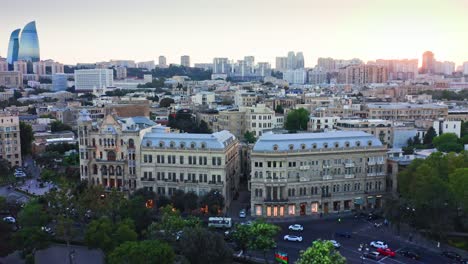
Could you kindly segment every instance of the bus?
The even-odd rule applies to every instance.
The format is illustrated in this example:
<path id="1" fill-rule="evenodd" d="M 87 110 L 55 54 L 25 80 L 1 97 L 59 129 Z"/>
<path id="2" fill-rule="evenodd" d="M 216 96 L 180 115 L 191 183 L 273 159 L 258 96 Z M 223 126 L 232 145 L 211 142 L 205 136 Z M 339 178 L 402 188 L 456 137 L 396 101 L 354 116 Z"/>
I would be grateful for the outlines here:
<path id="1" fill-rule="evenodd" d="M 231 218 L 221 217 L 209 217 L 208 222 L 208 227 L 223 228 L 231 228 L 232 226 L 232 220 Z"/>

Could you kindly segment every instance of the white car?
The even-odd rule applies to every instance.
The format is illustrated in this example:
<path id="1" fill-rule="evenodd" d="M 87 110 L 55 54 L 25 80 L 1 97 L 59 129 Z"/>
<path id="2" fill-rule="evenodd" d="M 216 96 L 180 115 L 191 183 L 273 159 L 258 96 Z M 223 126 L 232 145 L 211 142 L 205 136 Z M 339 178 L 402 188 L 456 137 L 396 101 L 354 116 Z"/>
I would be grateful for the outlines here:
<path id="1" fill-rule="evenodd" d="M 329 243 L 330 241 L 333 245 L 335 249 L 339 249 L 341 246 L 341 244 L 335 240 L 329 240 Z"/>
<path id="2" fill-rule="evenodd" d="M 288 229 L 290 230 L 297 231 L 303 231 L 304 229 L 304 227 L 303 226 L 299 224 L 294 224 L 296 225 L 290 225 Z"/>
<path id="3" fill-rule="evenodd" d="M 385 249 L 388 248 L 388 245 L 385 243 L 381 241 L 373 241 L 371 242 L 370 243 L 370 244 L 372 247 Z"/>
<path id="4" fill-rule="evenodd" d="M 302 236 L 289 235 L 285 235 L 284 238 L 285 241 L 291 241 L 302 242 L 303 239 Z"/>
<path id="5" fill-rule="evenodd" d="M 23 172 L 16 172 L 14 173 L 15 177 L 26 177 L 26 174 Z"/>
<path id="6" fill-rule="evenodd" d="M 243 208 L 241 211 L 240 209 L 239 217 L 241 218 L 245 218 L 246 216 L 246 212 Z"/>
<path id="7" fill-rule="evenodd" d="M 5 218 L 4 216 L 3 221 L 10 223 L 16 223 L 16 219 L 14 217 L 8 216 L 6 217 Z"/>

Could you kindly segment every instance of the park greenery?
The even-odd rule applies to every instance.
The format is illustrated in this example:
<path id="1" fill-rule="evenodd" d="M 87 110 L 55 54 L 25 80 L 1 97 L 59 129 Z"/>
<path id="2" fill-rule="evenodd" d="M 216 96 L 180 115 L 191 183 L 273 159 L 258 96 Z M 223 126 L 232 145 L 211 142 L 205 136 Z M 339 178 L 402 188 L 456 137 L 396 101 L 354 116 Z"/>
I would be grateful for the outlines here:
<path id="1" fill-rule="evenodd" d="M 211 129 L 209 128 L 207 123 L 203 120 L 197 123 L 196 119 L 191 112 L 184 112 L 180 111 L 174 115 L 176 116 L 170 115 L 169 117 L 168 126 L 174 129 L 178 129 L 182 132 L 191 133 L 196 133 L 207 134 L 212 133 Z M 165 97 L 161 102 L 166 99 Z"/>
<path id="2" fill-rule="evenodd" d="M 56 121 L 51 122 L 51 132 L 69 131 L 72 131 L 72 128 L 68 125 L 65 124 L 58 120 L 54 120 Z"/>
<path id="3" fill-rule="evenodd" d="M 31 125 L 28 124 L 24 122 L 20 122 L 20 132 L 21 152 L 22 156 L 24 157 L 32 153 L 32 143 L 34 139 L 34 134 Z"/>
<path id="4" fill-rule="evenodd" d="M 329 241 L 316 240 L 311 244 L 313 245 L 309 247 L 304 251 L 302 252 L 299 259 L 295 264 L 346 264 L 346 259 L 339 252 L 339 251 L 334 248 L 333 244 Z"/>
<path id="5" fill-rule="evenodd" d="M 444 133 L 438 136 L 434 128 L 430 127 L 423 137 L 422 143 L 418 136 L 408 139 L 407 146 L 403 148 L 404 154 L 413 154 L 415 149 L 426 149 L 435 148 L 439 151 L 444 152 L 461 152 L 464 148 L 464 144 L 468 144 L 468 135 L 464 134 L 465 133 L 463 129 L 466 129 L 466 122 L 464 122 L 462 126 L 462 137 L 458 138 L 456 134 L 450 133 Z"/>
<path id="6" fill-rule="evenodd" d="M 253 132 L 247 131 L 244 133 L 244 137 L 245 141 L 251 144 L 255 143 L 257 139 L 256 138 Z"/>
<path id="7" fill-rule="evenodd" d="M 449 233 L 453 231 L 464 232 L 468 232 L 468 219 L 467 215 L 468 209 L 468 202 L 466 194 L 468 187 L 468 152 L 462 152 L 458 154 L 452 152 L 447 154 L 436 152 L 426 159 L 416 159 L 405 169 L 398 174 L 398 186 L 400 198 L 389 200 L 387 204 L 386 211 L 387 217 L 393 221 L 399 229 L 401 223 L 406 223 L 434 238 L 442 241 L 448 237 Z"/>
<path id="8" fill-rule="evenodd" d="M 307 124 L 309 120 L 309 113 L 306 109 L 302 108 L 298 108 L 300 109 L 296 109 L 289 111 L 288 112 L 287 117 L 285 123 L 285 128 L 291 132 L 293 132 L 307 130 Z"/>
<path id="9" fill-rule="evenodd" d="M 468 90 L 465 89 L 458 92 L 451 91 L 447 90 L 429 90 L 421 91 L 420 94 L 425 94 L 432 95 L 432 98 L 436 100 L 450 100 L 459 101 L 468 100 Z"/>

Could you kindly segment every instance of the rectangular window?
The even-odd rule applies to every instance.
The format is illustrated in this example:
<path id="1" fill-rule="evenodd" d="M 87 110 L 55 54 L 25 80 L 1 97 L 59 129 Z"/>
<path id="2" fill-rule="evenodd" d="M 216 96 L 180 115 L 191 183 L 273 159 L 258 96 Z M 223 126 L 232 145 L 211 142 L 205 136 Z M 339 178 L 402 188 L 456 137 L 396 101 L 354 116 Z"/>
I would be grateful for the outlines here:
<path id="1" fill-rule="evenodd" d="M 184 164 L 184 156 L 180 156 L 179 161 L 180 159 L 180 164 Z"/>
<path id="2" fill-rule="evenodd" d="M 184 173 L 180 173 L 180 176 L 179 177 L 180 181 L 184 181 Z"/>
<path id="3" fill-rule="evenodd" d="M 288 204 L 288 214 L 292 216 L 296 215 L 295 214 L 295 206 L 294 204 L 290 204 L 289 206 Z"/>

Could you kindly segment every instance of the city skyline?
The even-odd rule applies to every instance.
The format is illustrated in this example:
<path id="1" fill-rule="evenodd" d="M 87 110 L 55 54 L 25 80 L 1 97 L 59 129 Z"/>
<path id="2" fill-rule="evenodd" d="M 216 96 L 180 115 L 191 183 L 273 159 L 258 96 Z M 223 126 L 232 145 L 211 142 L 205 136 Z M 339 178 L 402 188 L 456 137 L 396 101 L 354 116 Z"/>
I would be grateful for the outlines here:
<path id="1" fill-rule="evenodd" d="M 236 60 L 249 55 L 255 56 L 255 62 L 266 61 L 274 65 L 276 56 L 285 56 L 290 51 L 303 51 L 306 67 L 314 67 L 318 57 L 331 57 L 341 59 L 359 58 L 363 60 L 417 58 L 421 66 L 421 54 L 428 50 L 433 52 L 437 61 L 454 61 L 458 66 L 468 59 L 466 49 L 468 38 L 464 36 L 463 26 L 468 20 L 462 13 L 468 6 L 466 1 L 451 0 L 441 3 L 434 1 L 413 1 L 409 3 L 400 0 L 379 2 L 364 0 L 318 2 L 298 0 L 272 3 L 262 0 L 249 3 L 240 0 L 234 7 L 224 2 L 204 0 L 199 5 L 185 0 L 166 2 L 136 0 L 131 14 L 123 3 L 118 1 L 111 5 L 109 1 L 89 2 L 66 2 L 58 5 L 50 0 L 41 1 L 21 0 L 14 3 L 2 3 L 6 16 L 0 28 L 0 56 L 6 57 L 11 31 L 34 19 L 40 32 L 41 58 L 48 58 L 67 63 L 107 61 L 113 59 L 128 59 L 138 61 L 156 60 L 160 54 L 166 56 L 169 63 L 179 63 L 181 55 L 189 55 L 191 63 L 212 62 L 214 57 L 225 57 Z M 235 21 L 240 14 L 243 21 Z"/>

